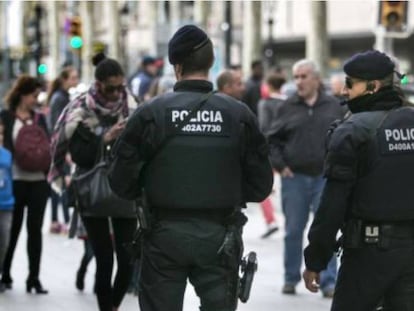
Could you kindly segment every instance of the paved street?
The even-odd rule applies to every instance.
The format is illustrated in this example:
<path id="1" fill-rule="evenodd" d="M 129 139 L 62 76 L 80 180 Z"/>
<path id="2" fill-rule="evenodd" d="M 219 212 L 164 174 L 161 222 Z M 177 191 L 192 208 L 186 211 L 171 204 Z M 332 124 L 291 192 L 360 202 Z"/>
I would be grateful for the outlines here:
<path id="1" fill-rule="evenodd" d="M 84 247 L 80 240 L 70 240 L 62 235 L 53 235 L 48 232 L 50 221 L 49 207 L 45 217 L 44 233 L 44 248 L 41 272 L 41 280 L 44 286 L 51 291 L 47 296 L 41 296 L 25 293 L 25 281 L 27 274 L 27 259 L 25 251 L 26 232 L 20 238 L 18 248 L 13 264 L 12 275 L 14 282 L 12 290 L 0 295 L 0 311 L 18 311 L 22 310 L 39 311 L 50 311 L 97 310 L 96 300 L 92 291 L 93 283 L 93 277 L 95 269 L 93 260 L 89 268 L 86 281 L 85 289 L 83 293 L 78 292 L 74 285 L 75 274 Z M 258 253 L 259 265 L 249 302 L 245 304 L 239 303 L 239 310 L 251 310 L 272 311 L 276 310 L 287 311 L 293 310 L 322 311 L 329 310 L 330 301 L 321 297 L 321 295 L 308 293 L 302 283 L 298 287 L 298 294 L 292 297 L 282 295 L 280 291 L 283 283 L 282 274 L 282 262 L 283 230 L 266 240 L 258 238 L 264 230 L 264 221 L 258 205 L 252 203 L 247 211 L 249 221 L 245 229 L 245 251 L 254 250 Z M 198 310 L 198 300 L 190 286 L 187 292 L 184 310 L 189 311 Z M 120 310 L 139 310 L 136 296 L 128 295 L 121 306 Z M 282 224 L 282 218 L 278 209 L 278 221 Z"/>

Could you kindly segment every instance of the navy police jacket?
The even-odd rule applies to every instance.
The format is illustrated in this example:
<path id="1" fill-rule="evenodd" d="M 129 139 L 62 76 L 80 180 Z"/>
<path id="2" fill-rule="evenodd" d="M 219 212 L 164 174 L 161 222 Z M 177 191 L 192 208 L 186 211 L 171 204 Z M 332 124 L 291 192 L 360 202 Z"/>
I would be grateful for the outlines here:
<path id="1" fill-rule="evenodd" d="M 396 222 L 410 220 L 414 220 L 414 211 L 409 203 L 412 199 L 411 179 L 414 174 L 414 108 L 402 105 L 402 99 L 397 91 L 391 88 L 385 88 L 371 95 L 366 95 L 348 102 L 348 106 L 353 114 L 336 128 L 331 135 L 325 162 L 325 174 L 327 182 L 322 195 L 320 206 L 316 214 L 308 236 L 310 244 L 305 250 L 305 263 L 309 270 L 318 272 L 324 269 L 332 256 L 338 230 L 343 228 L 348 218 L 356 218 L 371 223 Z"/>
<path id="2" fill-rule="evenodd" d="M 246 105 L 232 98 L 222 94 L 213 94 L 181 130 L 158 152 L 157 150 L 167 136 L 172 135 L 177 124 L 184 119 L 194 105 L 207 93 L 212 90 L 212 83 L 202 80 L 185 80 L 177 83 L 174 88 L 174 92 L 162 95 L 139 107 L 127 124 L 125 130 L 117 142 L 114 151 L 114 160 L 111 170 L 110 179 L 111 187 L 119 196 L 130 199 L 138 197 L 142 187 L 144 188 L 149 205 L 156 208 L 229 208 L 251 201 L 258 202 L 264 200 L 271 192 L 273 181 L 273 175 L 268 156 L 268 150 L 266 142 L 258 127 L 256 118 Z"/>

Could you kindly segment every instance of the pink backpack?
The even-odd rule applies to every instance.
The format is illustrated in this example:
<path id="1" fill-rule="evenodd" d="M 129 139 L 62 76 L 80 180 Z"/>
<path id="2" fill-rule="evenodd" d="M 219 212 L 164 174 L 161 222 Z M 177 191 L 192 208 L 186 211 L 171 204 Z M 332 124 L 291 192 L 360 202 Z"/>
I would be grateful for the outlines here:
<path id="1" fill-rule="evenodd" d="M 29 172 L 37 172 L 41 171 L 44 172 L 48 171 L 51 163 L 51 154 L 49 138 L 44 130 L 38 125 L 39 115 L 36 113 L 32 124 L 27 124 L 23 121 L 24 125 L 19 131 L 14 146 L 14 158 L 18 166 L 22 169 Z"/>

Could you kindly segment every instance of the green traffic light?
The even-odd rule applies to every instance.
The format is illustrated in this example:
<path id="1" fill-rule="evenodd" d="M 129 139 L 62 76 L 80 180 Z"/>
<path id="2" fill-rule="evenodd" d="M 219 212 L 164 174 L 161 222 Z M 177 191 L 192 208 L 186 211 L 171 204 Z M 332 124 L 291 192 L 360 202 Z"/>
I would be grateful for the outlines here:
<path id="1" fill-rule="evenodd" d="M 409 83 L 409 80 L 407 76 L 406 75 L 400 80 L 401 84 L 403 84 L 404 85 Z"/>
<path id="2" fill-rule="evenodd" d="M 79 36 L 73 36 L 70 40 L 70 44 L 71 48 L 76 49 L 80 49 L 83 45 L 83 41 L 81 37 Z"/>
<path id="3" fill-rule="evenodd" d="M 38 73 L 44 75 L 42 74 L 46 74 L 48 70 L 48 68 L 46 64 L 40 64 L 37 69 Z"/>

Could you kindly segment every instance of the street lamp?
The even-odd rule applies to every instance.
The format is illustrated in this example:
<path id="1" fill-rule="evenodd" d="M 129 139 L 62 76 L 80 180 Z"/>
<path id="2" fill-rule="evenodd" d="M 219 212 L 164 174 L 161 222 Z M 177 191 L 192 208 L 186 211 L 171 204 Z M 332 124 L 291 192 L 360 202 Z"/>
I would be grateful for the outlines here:
<path id="1" fill-rule="evenodd" d="M 272 31 L 273 25 L 274 22 L 272 17 L 269 17 L 268 22 L 267 20 L 268 26 L 269 35 L 268 37 L 268 41 L 265 47 L 264 54 L 264 55 L 268 62 L 268 64 L 270 67 L 274 65 L 274 60 L 273 41 L 273 35 Z"/>
<path id="2" fill-rule="evenodd" d="M 226 1 L 225 4 L 225 21 L 221 26 L 223 33 L 224 31 L 225 37 L 225 61 L 226 67 L 230 67 L 231 63 L 231 56 L 232 34 L 232 4 L 230 1 Z"/>
<path id="3" fill-rule="evenodd" d="M 121 41 L 124 67 L 126 69 L 128 68 L 128 64 L 127 43 L 126 37 L 127 37 L 129 21 L 129 11 L 128 2 L 126 2 L 123 6 L 120 11 L 120 17 L 121 33 L 121 37 L 122 43 Z"/>
<path id="4" fill-rule="evenodd" d="M 267 23 L 268 27 L 268 39 L 264 49 L 264 55 L 269 67 L 271 67 L 275 65 L 274 41 L 274 37 L 273 32 L 274 22 L 273 15 L 275 7 L 274 8 L 275 4 L 271 2 L 266 2 L 267 7 L 266 10 L 268 13 Z"/>
<path id="5" fill-rule="evenodd" d="M 39 77 L 43 74 L 38 70 L 41 64 L 42 48 L 42 35 L 40 25 L 41 20 L 42 16 L 42 8 L 40 4 L 36 4 L 35 9 L 34 7 L 35 13 L 35 19 L 34 23 L 35 35 L 35 46 L 34 55 L 36 64 L 37 74 Z"/>

